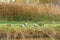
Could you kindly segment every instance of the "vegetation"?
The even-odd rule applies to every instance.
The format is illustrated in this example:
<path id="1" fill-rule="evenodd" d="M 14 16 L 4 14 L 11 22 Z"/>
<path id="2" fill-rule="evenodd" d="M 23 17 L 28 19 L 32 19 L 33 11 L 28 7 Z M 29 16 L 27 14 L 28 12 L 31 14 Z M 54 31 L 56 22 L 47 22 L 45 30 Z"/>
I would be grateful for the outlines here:
<path id="1" fill-rule="evenodd" d="M 24 20 L 29 21 L 59 21 L 60 20 L 59 16 L 60 18 L 60 14 L 58 13 L 60 13 L 60 9 L 58 5 L 50 4 L 52 5 L 48 4 L 41 4 L 37 6 L 37 4 L 18 4 L 20 5 L 16 4 L 12 3 L 14 4 L 6 4 L 2 3 L 4 4 L 0 4 L 0 21 L 26 21 Z"/>
<path id="2" fill-rule="evenodd" d="M 54 39 L 59 39 L 60 38 L 60 25 L 57 24 L 60 24 L 60 23 L 51 23 L 52 24 L 44 22 L 44 26 L 37 26 L 37 27 L 34 27 L 34 22 L 27 22 L 28 24 L 26 27 L 21 27 L 22 22 L 20 22 L 20 24 L 19 23 L 18 24 L 15 24 L 11 22 L 11 25 L 8 25 L 8 23 L 5 23 L 3 24 L 3 23 L 0 23 L 1 25 L 0 25 L 0 38 L 7 38 L 8 37 L 13 39 L 13 38 L 15 39 L 16 37 L 17 39 L 21 39 L 21 38 L 54 38 Z M 15 23 L 17 23 L 15 22 Z M 9 24 L 10 24 L 10 23 Z"/>
<path id="3" fill-rule="evenodd" d="M 51 40 L 54 39 L 59 39 L 60 40 L 60 9 L 59 5 L 53 4 L 56 2 L 52 3 L 51 4 L 51 0 L 39 0 L 39 3 L 37 4 L 32 4 L 34 3 L 30 4 L 26 4 L 22 3 L 24 4 L 14 3 L 8 3 L 10 4 L 5 3 L 1 3 L 0 6 L 0 40 L 1 38 L 5 38 L 10 39 L 8 38 L 14 39 L 12 38 L 17 39 L 19 39 L 23 38 L 21 39 L 28 38 L 51 38 Z M 39 21 L 40 23 L 42 21 L 44 25 L 42 26 L 39 25 Z M 25 20 L 28 24 L 26 25 L 24 24 Z M 35 25 L 33 24 L 36 23 Z M 23 27 L 22 25 L 23 23 Z M 37 23 L 37 27 L 36 25 Z"/>

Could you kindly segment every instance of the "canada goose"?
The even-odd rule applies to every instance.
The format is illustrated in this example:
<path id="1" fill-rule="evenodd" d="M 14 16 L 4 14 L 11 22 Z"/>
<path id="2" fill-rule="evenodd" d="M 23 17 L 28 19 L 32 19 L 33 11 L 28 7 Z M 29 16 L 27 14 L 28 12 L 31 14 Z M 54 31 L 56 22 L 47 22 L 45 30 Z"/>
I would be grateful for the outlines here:
<path id="1" fill-rule="evenodd" d="M 23 24 L 21 24 L 21 27 L 25 27 L 25 25 Z"/>
<path id="2" fill-rule="evenodd" d="M 42 22 L 39 23 L 40 26 L 44 26 L 44 23 Z"/>
<path id="3" fill-rule="evenodd" d="M 37 27 L 39 25 L 36 23 L 34 23 L 34 27 Z"/>
<path id="4" fill-rule="evenodd" d="M 26 28 L 27 24 L 27 23 L 25 22 L 24 24 Z"/>

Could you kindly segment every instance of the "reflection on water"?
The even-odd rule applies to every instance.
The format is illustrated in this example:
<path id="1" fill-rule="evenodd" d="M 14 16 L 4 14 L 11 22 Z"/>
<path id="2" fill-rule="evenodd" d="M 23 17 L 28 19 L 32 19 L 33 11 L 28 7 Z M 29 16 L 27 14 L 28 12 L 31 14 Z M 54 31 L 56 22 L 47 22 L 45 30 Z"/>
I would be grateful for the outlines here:
<path id="1" fill-rule="evenodd" d="M 1 40 L 54 40 L 56 39 L 45 38 L 41 38 L 37 39 L 33 38 L 23 39 L 10 39 L 2 38 L 4 39 L 0 39 Z"/>

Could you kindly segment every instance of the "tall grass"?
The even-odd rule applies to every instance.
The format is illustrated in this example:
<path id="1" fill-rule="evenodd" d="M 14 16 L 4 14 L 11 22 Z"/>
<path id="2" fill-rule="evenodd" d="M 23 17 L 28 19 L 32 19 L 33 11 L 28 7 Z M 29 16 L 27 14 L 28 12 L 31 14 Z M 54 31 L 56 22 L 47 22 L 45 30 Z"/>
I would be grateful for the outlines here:
<path id="1" fill-rule="evenodd" d="M 16 4 L 14 3 L 10 4 L 6 4 L 2 3 L 4 4 L 0 4 L 0 20 L 4 20 L 7 21 L 5 20 L 10 21 L 14 21 L 27 20 L 44 20 L 44 21 L 48 20 L 52 21 L 50 20 L 56 20 L 54 21 L 58 20 L 56 21 L 60 20 L 59 16 L 60 18 L 60 9 L 58 5 L 48 3 L 44 4 L 38 4 L 40 5 L 34 4 Z"/>

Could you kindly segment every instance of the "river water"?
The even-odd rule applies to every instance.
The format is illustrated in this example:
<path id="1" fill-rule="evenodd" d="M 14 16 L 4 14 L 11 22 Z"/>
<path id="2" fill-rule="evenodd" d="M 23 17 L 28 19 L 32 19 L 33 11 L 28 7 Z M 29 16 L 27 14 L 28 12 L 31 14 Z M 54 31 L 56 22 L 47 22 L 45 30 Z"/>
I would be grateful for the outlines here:
<path id="1" fill-rule="evenodd" d="M 40 39 L 33 38 L 21 39 L 10 39 L 2 38 L 4 39 L 0 39 L 1 40 L 54 40 L 56 39 L 46 38 L 38 38 Z"/>

